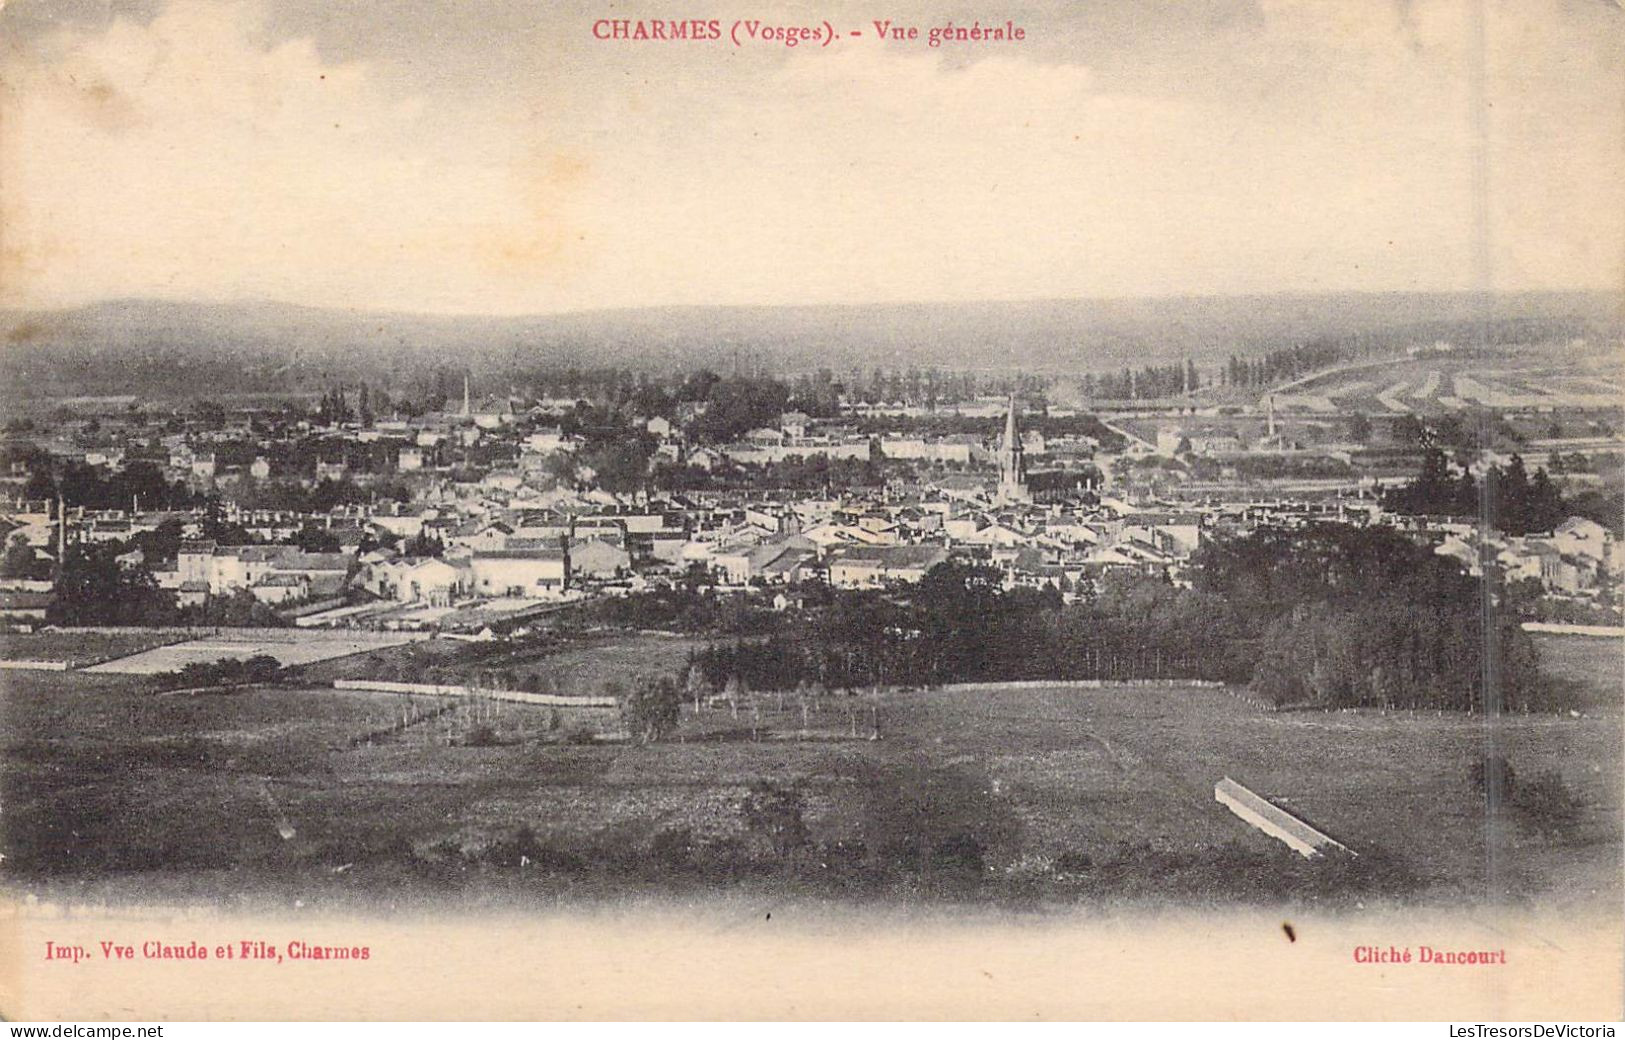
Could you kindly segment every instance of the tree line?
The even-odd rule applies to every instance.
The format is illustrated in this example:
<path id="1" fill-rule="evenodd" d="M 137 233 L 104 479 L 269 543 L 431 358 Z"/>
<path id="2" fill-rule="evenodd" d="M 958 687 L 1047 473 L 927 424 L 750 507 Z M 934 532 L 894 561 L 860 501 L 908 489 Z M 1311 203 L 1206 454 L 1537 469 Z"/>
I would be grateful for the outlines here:
<path id="1" fill-rule="evenodd" d="M 1453 472 L 1442 450 L 1433 447 L 1425 450 L 1416 478 L 1383 494 L 1383 508 L 1406 515 L 1422 515 L 1486 517 L 1491 525 L 1506 534 L 1518 536 L 1551 531 L 1572 513 L 1570 505 L 1542 467 L 1531 478 L 1521 457 L 1515 453 L 1505 466 L 1494 465 L 1486 469 L 1481 480 L 1465 467 L 1458 474 Z"/>
<path id="2" fill-rule="evenodd" d="M 1326 340 L 1270 351 L 1261 357 L 1252 359 L 1231 355 L 1221 373 L 1221 384 L 1249 389 L 1261 389 L 1304 375 L 1349 359 L 1353 353 L 1346 347 Z"/>
<path id="3" fill-rule="evenodd" d="M 1193 393 L 1200 388 L 1201 380 L 1194 361 L 1187 359 L 1182 362 L 1173 362 L 1166 365 L 1147 366 L 1135 371 L 1126 367 L 1116 374 L 1101 374 L 1085 373 L 1080 380 L 1081 391 L 1086 398 L 1118 399 L 1165 398 Z"/>
<path id="4" fill-rule="evenodd" d="M 820 600 L 764 637 L 721 640 L 691 654 L 691 665 L 713 689 L 735 681 L 753 689 L 848 689 L 986 681 L 1192 679 L 1243 685 L 1282 706 L 1429 708 L 1474 712 L 1492 706 L 1536 710 L 1555 703 L 1537 675 L 1534 646 L 1510 616 L 1484 635 L 1483 587 L 1451 561 L 1395 531 L 1326 524 L 1303 530 L 1268 529 L 1206 544 L 1194 558 L 1192 588 L 1140 574 L 1107 574 L 1068 605 L 1054 589 L 1007 588 L 999 568 L 953 560 L 938 566 L 918 586 L 882 591 L 825 590 Z"/>

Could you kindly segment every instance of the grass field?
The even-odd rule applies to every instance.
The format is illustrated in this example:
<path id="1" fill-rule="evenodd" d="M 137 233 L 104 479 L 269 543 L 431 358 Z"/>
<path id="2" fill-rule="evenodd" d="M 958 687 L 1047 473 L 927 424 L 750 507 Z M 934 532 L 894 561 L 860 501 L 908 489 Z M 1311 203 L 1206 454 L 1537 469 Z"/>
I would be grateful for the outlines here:
<path id="1" fill-rule="evenodd" d="M 512 683 L 518 689 L 572 696 L 599 695 L 605 682 L 615 679 L 625 680 L 641 672 L 669 674 L 681 678 L 690 650 L 708 645 L 702 640 L 654 635 L 584 637 L 564 644 L 547 638 L 511 643 L 476 643 L 439 639 L 373 651 L 344 659 L 308 665 L 300 674 L 312 681 L 330 681 L 341 678 L 404 681 L 438 681 L 450 683 Z"/>
<path id="2" fill-rule="evenodd" d="M 264 636 L 227 632 L 216 636 L 162 646 L 105 662 L 86 670 L 103 674 L 148 675 L 178 670 L 192 663 L 210 663 L 225 659 L 245 659 L 259 655 L 271 656 L 286 667 L 348 656 L 369 649 L 406 643 L 413 638 L 409 635 L 389 635 L 378 633 L 303 632 L 294 628 Z"/>
<path id="3" fill-rule="evenodd" d="M 1625 640 L 1594 637 L 1538 633 L 1532 636 L 1544 666 L 1549 673 L 1578 684 L 1583 691 L 1585 700 L 1600 708 L 1618 708 L 1625 699 Z"/>
<path id="4" fill-rule="evenodd" d="M 358 744 L 401 714 L 402 698 L 322 690 L 255 689 L 217 696 L 155 696 L 130 677 L 27 673 L 7 678 L 0 759 L 6 864 L 13 883 L 94 885 L 114 899 L 166 889 L 200 901 L 236 900 L 259 888 L 291 890 L 310 900 L 439 898 L 472 885 L 527 885 L 539 892 L 788 883 L 740 811 L 754 783 L 767 780 L 799 791 L 811 849 L 797 875 L 840 876 L 842 859 L 885 854 L 903 862 L 915 838 L 951 851 L 974 843 L 980 898 L 1134 901 L 1414 900 L 1436 902 L 1534 899 L 1565 904 L 1619 896 L 1621 719 L 1617 696 L 1580 716 L 1524 716 L 1500 719 L 1411 714 L 1262 712 L 1216 689 L 1146 688 L 921 691 L 884 695 L 872 704 L 882 738 L 870 741 L 869 702 L 834 701 L 808 721 L 818 740 L 799 740 L 800 711 L 685 710 L 681 741 L 645 747 L 568 743 L 542 709 L 505 708 L 490 746 L 448 745 L 437 722 Z M 1468 776 L 1487 747 L 1507 756 L 1521 778 L 1554 769 L 1583 804 L 1580 827 L 1561 838 L 1536 834 L 1508 811 L 1490 819 Z M 1215 805 L 1212 784 L 1226 774 L 1290 808 L 1362 853 L 1362 873 L 1306 864 Z M 676 646 L 639 640 L 549 658 L 590 684 Z M 918 892 L 919 875 L 890 871 L 881 886 L 890 895 Z M 1574 650 L 1569 665 L 1585 672 L 1595 650 Z"/>
<path id="5" fill-rule="evenodd" d="M 1606 351 L 1548 344 L 1495 347 L 1489 357 L 1477 351 L 1454 353 L 1428 353 L 1415 357 L 1397 357 L 1373 363 L 1344 366 L 1291 383 L 1282 399 L 1323 401 L 1343 410 L 1435 414 L 1482 405 L 1499 408 L 1604 409 L 1618 407 L 1620 389 L 1617 368 L 1608 364 Z"/>
<path id="6" fill-rule="evenodd" d="M 21 660 L 61 661 L 78 666 L 118 656 L 131 654 L 179 640 L 180 636 L 143 631 L 113 632 L 62 631 L 0 634 L 0 659 Z"/>

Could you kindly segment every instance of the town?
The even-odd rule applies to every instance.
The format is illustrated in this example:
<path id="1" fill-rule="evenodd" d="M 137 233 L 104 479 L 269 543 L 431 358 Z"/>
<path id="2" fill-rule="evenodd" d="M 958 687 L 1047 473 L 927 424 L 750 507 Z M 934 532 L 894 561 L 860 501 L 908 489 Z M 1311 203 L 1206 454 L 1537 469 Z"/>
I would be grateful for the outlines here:
<path id="1" fill-rule="evenodd" d="M 915 583 L 947 559 L 995 567 L 1006 588 L 1048 589 L 1072 603 L 1115 573 L 1189 585 L 1189 560 L 1204 541 L 1320 521 L 1391 527 L 1478 575 L 1487 567 L 1524 592 L 1531 621 L 1618 624 L 1619 535 L 1606 479 L 1623 451 L 1617 402 L 1604 384 L 1572 380 L 1516 396 L 1459 373 L 1444 387 L 1437 345 L 1408 358 L 1416 383 L 1251 389 L 1227 399 L 1183 365 L 1139 376 L 1162 396 L 1058 405 L 1041 388 L 989 393 L 957 381 L 951 404 L 918 373 L 858 375 L 849 389 L 826 373 L 797 383 L 696 372 L 666 388 L 621 372 L 598 373 L 591 397 L 480 393 L 468 375 L 435 407 L 403 410 L 366 386 L 331 388 L 309 409 L 290 402 L 228 410 L 207 400 L 182 407 L 119 401 L 61 406 L 49 419 L 14 419 L 7 429 L 4 587 L 0 616 L 13 625 L 111 622 L 117 601 L 64 601 L 60 581 L 77 555 L 108 554 L 137 588 L 148 575 L 169 608 L 201 623 L 500 634 L 564 604 L 684 584 L 724 596 L 764 592 L 782 610 L 805 584 L 864 590 Z M 1474 481 L 1491 481 L 1511 508 L 1484 524 Z"/>

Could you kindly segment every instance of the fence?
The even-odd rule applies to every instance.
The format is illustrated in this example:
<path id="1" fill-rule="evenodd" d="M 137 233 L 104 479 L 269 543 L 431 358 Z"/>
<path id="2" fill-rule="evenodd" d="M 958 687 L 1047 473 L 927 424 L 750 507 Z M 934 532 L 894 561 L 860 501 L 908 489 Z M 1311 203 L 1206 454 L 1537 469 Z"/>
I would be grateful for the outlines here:
<path id="1" fill-rule="evenodd" d="M 1224 688 L 1226 684 L 1213 680 L 1181 679 L 1083 679 L 1079 680 L 1034 680 L 957 683 L 935 686 L 931 689 L 950 691 L 963 691 L 1019 689 L 1068 688 L 1075 689 L 1096 689 L 1126 687 L 1167 688 L 1194 687 L 1216 689 Z"/>
<path id="2" fill-rule="evenodd" d="M 377 680 L 354 680 L 340 679 L 333 682 L 334 689 L 396 693 L 410 695 L 463 697 L 475 697 L 544 706 L 580 708 L 618 708 L 618 702 L 612 697 L 575 697 L 534 693 L 525 691 L 488 689 L 468 686 L 394 682 Z"/>
<path id="3" fill-rule="evenodd" d="M 1616 638 L 1625 637 L 1625 626 L 1586 625 L 1536 622 L 1524 622 L 1520 627 L 1527 632 Z"/>
<path id="4" fill-rule="evenodd" d="M 430 638 L 429 633 L 395 632 L 382 632 L 363 630 L 314 630 L 291 627 L 181 626 L 85 626 L 53 627 L 36 630 L 69 633 L 121 634 L 140 633 L 174 637 L 176 641 L 201 639 L 301 643 L 326 641 L 343 642 L 375 642 L 381 647 Z"/>

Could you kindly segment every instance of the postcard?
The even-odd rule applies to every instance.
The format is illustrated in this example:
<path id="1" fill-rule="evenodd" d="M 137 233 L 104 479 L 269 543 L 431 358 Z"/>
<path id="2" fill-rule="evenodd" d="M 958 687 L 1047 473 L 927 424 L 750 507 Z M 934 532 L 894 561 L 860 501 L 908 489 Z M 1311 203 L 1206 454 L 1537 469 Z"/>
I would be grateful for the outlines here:
<path id="1" fill-rule="evenodd" d="M 652 5 L 506 0 L 11 0 L 0 9 L 0 1007 L 8 1020 L 1618 1020 L 1625 1011 L 1621 860 L 1625 533 L 1625 10 L 1617 0 L 1159 0 Z"/>

